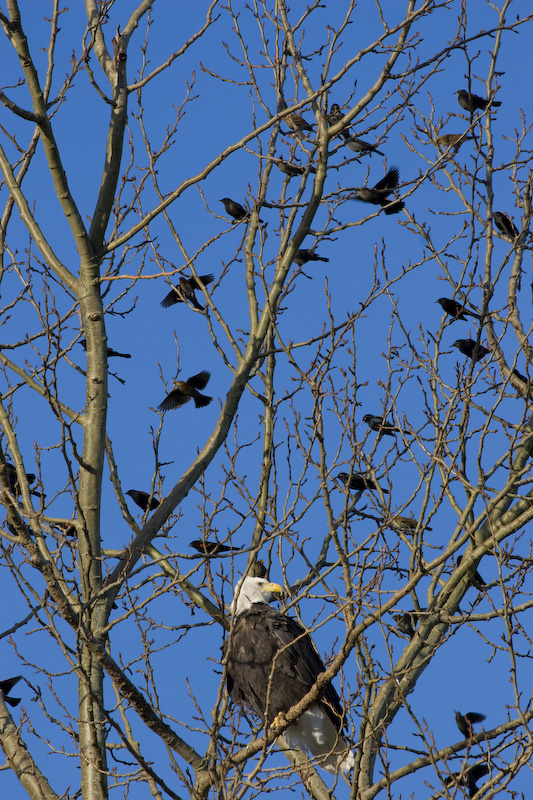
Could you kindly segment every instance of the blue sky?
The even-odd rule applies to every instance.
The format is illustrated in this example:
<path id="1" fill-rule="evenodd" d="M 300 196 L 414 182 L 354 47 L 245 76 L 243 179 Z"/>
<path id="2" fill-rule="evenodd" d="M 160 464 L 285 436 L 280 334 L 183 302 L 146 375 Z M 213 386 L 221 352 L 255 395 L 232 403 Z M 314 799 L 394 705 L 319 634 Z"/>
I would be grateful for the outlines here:
<path id="1" fill-rule="evenodd" d="M 383 264 L 394 283 L 355 323 L 355 338 L 333 352 L 328 370 L 331 384 L 323 412 L 327 466 L 335 476 L 356 454 L 356 469 L 374 466 L 381 485 L 390 489 L 390 511 L 420 512 L 425 490 L 412 454 L 427 466 L 435 431 L 428 419 L 428 378 L 421 362 L 408 367 L 413 351 L 434 353 L 433 340 L 443 322 L 436 298 L 451 295 L 444 268 L 431 258 L 414 225 L 423 225 L 437 247 L 446 247 L 442 260 L 456 280 L 466 260 L 461 287 L 474 307 L 480 308 L 486 241 L 462 204 L 442 171 L 405 200 L 409 215 L 378 216 L 359 226 L 369 207 L 349 201 L 328 213 L 332 199 L 319 208 L 312 229 L 321 232 L 316 250 L 330 261 L 307 264 L 283 303 L 278 325 L 285 344 L 307 341 L 358 311 L 373 286 L 374 267 L 383 286 Z M 234 365 L 236 360 L 219 324 L 210 316 L 220 347 L 214 345 L 204 316 L 181 304 L 165 310 L 158 305 L 170 288 L 164 277 L 145 279 L 185 262 L 162 215 L 130 242 L 120 279 L 110 283 L 109 301 L 128 289 L 106 320 L 109 346 L 133 356 L 109 365 L 126 383 L 110 378 L 109 430 L 123 487 L 149 490 L 154 470 L 153 440 L 160 418 L 154 411 L 178 374 L 182 379 L 207 368 L 212 374 L 205 392 L 215 398 L 209 407 L 196 410 L 192 403 L 165 416 L 159 451 L 165 496 L 210 437 L 233 377 L 220 352 Z M 238 50 L 231 23 L 223 13 L 202 39 L 143 92 L 143 120 L 155 152 L 164 144 L 167 128 L 181 115 L 170 149 L 156 163 L 161 190 L 167 194 L 254 128 L 268 119 L 234 57 Z M 239 410 L 237 429 L 176 512 L 170 535 L 155 540 L 156 547 L 177 556 L 176 565 L 208 594 L 230 600 L 230 589 L 246 566 L 247 555 L 204 563 L 192 555 L 187 542 L 203 536 L 208 522 L 211 534 L 247 546 L 254 526 L 250 507 L 258 492 L 264 407 L 246 391 Z M 182 242 L 198 274 L 215 274 L 212 297 L 240 343 L 245 342 L 250 328 L 242 247 L 245 225 L 228 225 L 220 200 L 225 195 L 250 206 L 257 193 L 270 131 L 230 156 L 167 209 Z M 301 470 L 313 412 L 313 395 L 305 385 L 290 399 L 298 384 L 298 371 L 280 351 L 277 357 L 276 401 L 280 401 L 276 442 L 276 467 L 266 530 L 271 536 L 271 578 L 291 584 L 308 569 L 292 547 L 296 540 L 311 563 L 316 562 L 328 524 L 325 504 L 317 500 L 301 519 L 304 499 L 321 495 L 318 469 L 308 471 L 300 488 L 294 480 Z M 508 659 L 464 626 L 438 653 L 408 700 L 415 715 L 426 722 L 438 748 L 458 741 L 454 709 L 484 711 L 489 729 L 505 720 L 511 696 Z M 465 53 L 458 47 L 430 74 L 380 145 L 387 161 L 376 155 L 341 165 L 348 152 L 341 146 L 330 158 L 324 193 L 377 181 L 396 163 L 407 191 L 438 154 L 422 130 L 427 119 L 442 132 L 461 132 L 468 124 L 453 93 L 467 84 Z M 144 623 L 155 639 L 153 660 L 162 709 L 172 718 L 192 720 L 197 700 L 207 720 L 217 695 L 221 629 L 169 591 L 149 604 L 156 624 Z M 109 109 L 90 87 L 86 72 L 81 71 L 52 121 L 71 189 L 83 215 L 93 213 L 103 165 Z M 531 71 L 528 25 L 504 35 L 497 67 L 501 109 L 491 116 L 494 145 L 494 209 L 508 211 L 520 227 L 510 168 L 498 169 L 514 160 L 514 132 L 521 129 L 525 74 Z M 26 388 L 16 392 L 17 431 L 28 470 L 35 470 L 34 441 L 40 447 L 49 517 L 72 517 L 73 501 L 62 489 L 66 482 L 57 421 Z M 79 259 L 40 152 L 23 186 L 58 256 L 75 272 Z M 197 2 L 172 13 L 156 4 L 147 55 L 151 69 L 190 37 L 203 21 L 208 4 Z M 398 73 L 444 49 L 455 33 L 460 4 L 453 3 L 412 27 L 412 50 L 395 66 Z M 313 88 L 320 86 L 328 31 L 337 29 L 345 13 L 345 2 L 317 10 L 305 28 L 301 52 L 316 54 L 304 62 Z M 361 3 L 330 66 L 330 76 L 381 32 L 376 4 Z M 438 370 L 446 386 L 439 395 L 443 411 L 465 361 L 451 345 L 456 338 L 475 337 L 476 325 L 459 321 L 441 331 Z M 335 83 L 328 104 L 354 102 L 369 89 L 383 63 L 383 54 L 370 53 Z M 402 453 L 398 440 L 377 440 L 362 423 L 363 414 L 391 409 L 386 388 L 395 398 L 393 418 L 407 430 L 420 431 L 424 443 Z M 62 14 L 53 97 L 68 70 L 71 51 L 80 52 L 84 20 L 82 7 Z M 118 551 L 133 536 L 120 510 L 106 471 L 103 488 L 103 547 Z M 127 207 L 134 182 L 142 180 L 147 164 L 138 122 L 139 106 L 131 96 L 129 132 L 134 144 L 134 167 L 126 150 L 121 170 L 131 180 L 120 202 Z M 254 242 L 254 253 L 270 281 L 279 247 L 279 210 L 262 208 L 263 238 Z M 373 101 L 352 129 L 372 142 L 379 138 L 399 97 Z M 19 303 L 14 314 L 3 314 L 1 342 L 17 341 L 38 330 L 37 316 L 26 303 Z M 33 743 L 58 792 L 77 782 L 75 760 L 49 755 L 44 744 Z M 432 519 L 427 559 L 448 542 L 458 517 L 445 500 Z M 481 38 L 469 46 L 473 90 L 482 95 L 494 39 Z M 57 370 L 64 400 L 80 411 L 85 403 L 85 377 L 66 363 Z M 59 671 L 57 650 L 44 631 L 23 675 L 39 686 L 38 665 Z M 48 24 L 23 8 L 23 24 L 41 71 L 45 65 Z M 115 652 L 134 663 L 143 648 L 131 618 L 113 630 Z M 383 532 L 374 552 L 407 569 L 409 561 L 406 545 L 391 530 Z M 508 447 L 504 426 L 493 420 L 480 463 L 488 470 Z M 390 728 L 389 743 L 420 747 L 411 718 L 402 710 Z M 303 600 L 298 610 L 306 624 L 333 611 L 323 587 L 316 590 L 316 600 Z M 523 400 L 511 392 L 498 406 L 498 417 L 520 426 L 529 412 Z M 4 570 L 5 629 L 27 614 Z M 322 654 L 334 652 L 343 628 L 332 620 L 313 635 Z M 485 3 L 468 8 L 468 34 L 494 24 L 496 13 Z M 506 266 L 494 289 L 491 309 L 500 314 L 496 333 L 503 332 L 507 300 Z M 244 7 L 238 19 L 255 60 L 262 45 L 256 23 Z M 132 38 L 128 59 L 129 81 L 139 74 L 145 19 Z M 394 796 L 431 796 L 419 772 L 394 788 Z M 315 347 L 292 348 L 291 355 L 302 374 L 317 368 Z M 471 173 L 484 162 L 472 143 L 464 143 L 455 160 Z M 29 241 L 16 215 L 10 224 L 11 242 L 24 264 Z M 367 642 L 386 672 L 387 658 L 383 629 L 373 626 Z M 502 341 L 507 361 L 525 372 L 525 360 L 509 330 Z M 460 606 L 465 612 L 474 601 L 483 612 L 502 601 L 496 587 L 489 601 L 470 589 Z M 277 101 L 271 72 L 259 70 L 261 94 L 271 114 Z M 473 410 L 467 447 L 474 461 L 484 417 Z M 106 40 L 126 19 L 131 2 L 111 7 Z M 2 297 L 9 304 L 22 283 L 12 268 L 3 278 Z M 273 169 L 266 197 L 269 204 L 279 204 L 284 176 Z M 386 513 L 377 495 L 365 493 L 358 507 L 378 518 Z M 351 548 L 375 532 L 375 521 L 353 523 Z M 13 650 L 4 639 L 2 656 L 5 674 L 22 671 Z M 168 758 L 134 718 L 134 728 L 160 763 Z M 42 267 L 32 258 L 32 286 L 43 309 Z M 513 247 L 496 237 L 492 259 L 496 271 Z M 76 313 L 63 326 L 63 347 L 78 334 L 81 321 Z M 68 708 L 76 714 L 75 682 L 60 678 Z M 477 382 L 477 403 L 489 409 L 497 395 Z M 27 143 L 32 131 L 4 110 L 3 117 Z M 487 556 L 479 568 L 487 581 L 497 579 L 497 561 Z M 390 26 L 399 19 L 405 4 L 381 4 Z M 52 293 L 63 315 L 74 303 L 59 286 Z M 340 514 L 347 498 L 333 487 L 330 496 L 334 517 Z M 143 214 L 159 202 L 148 180 L 142 203 Z M 512 2 L 508 20 L 530 13 L 526 1 Z M 287 158 L 294 140 L 286 135 L 277 142 L 276 155 Z M 526 320 L 530 311 L 526 277 L 518 305 Z M 354 691 L 360 665 L 352 658 L 345 671 Z M 504 633 L 503 624 L 484 623 L 492 642 Z M 76 343 L 70 359 L 84 369 L 84 350 Z M 201 752 L 206 738 L 194 730 L 185 734 Z M 27 104 L 26 89 L 5 89 L 21 105 Z M 236 476 L 222 489 L 237 442 L 241 448 L 231 468 Z M 29 346 L 16 351 L 19 363 L 35 361 Z M 503 484 L 507 463 L 489 481 L 495 490 Z M 406 642 L 391 635 L 388 641 L 397 657 Z M 400 586 L 397 574 L 385 572 L 389 592 Z M 122 232 L 140 219 L 136 209 L 123 221 Z M 527 531 L 516 548 L 525 557 L 530 547 Z M 27 648 L 24 629 L 15 635 L 17 649 Z M 295 95 L 290 75 L 284 93 L 289 102 Z M 300 183 L 295 178 L 285 192 L 292 199 Z M 134 597 L 146 597 L 152 586 L 138 586 Z M 7 69 L 16 69 L 16 57 L 7 51 Z M 142 675 L 132 667 L 132 678 L 144 690 Z M 404 763 L 404 754 L 387 752 L 393 762 Z M 299 414 L 298 440 L 291 405 Z M 311 248 L 316 238 L 309 234 L 302 245 Z M 184 636 L 185 625 L 204 624 Z M 251 387 L 262 392 L 260 379 L 253 377 Z M 297 159 L 306 164 L 304 152 L 296 146 Z M 435 479 L 429 508 L 439 492 Z M 106 85 L 93 58 L 96 78 Z M 520 775 L 513 787 L 526 788 Z M 531 149 L 530 131 L 523 147 Z"/>

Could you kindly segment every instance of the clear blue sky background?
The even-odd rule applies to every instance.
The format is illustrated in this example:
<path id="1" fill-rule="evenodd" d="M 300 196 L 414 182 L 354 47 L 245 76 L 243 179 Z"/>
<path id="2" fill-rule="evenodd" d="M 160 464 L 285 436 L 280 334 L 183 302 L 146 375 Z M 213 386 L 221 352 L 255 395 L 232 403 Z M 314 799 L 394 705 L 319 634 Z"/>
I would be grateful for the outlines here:
<path id="1" fill-rule="evenodd" d="M 197 411 L 192 404 L 166 415 L 160 453 L 166 495 L 210 435 L 232 377 L 214 348 L 203 316 L 181 305 L 165 310 L 158 305 L 169 289 L 166 280 L 139 281 L 132 293 L 115 307 L 124 313 L 137 297 L 133 313 L 107 318 L 108 345 L 134 357 L 110 366 L 127 384 L 110 379 L 109 430 L 124 488 L 149 489 L 154 467 L 152 432 L 160 420 L 153 410 L 167 394 L 160 374 L 170 383 L 176 374 L 176 339 L 179 350 L 181 378 L 207 368 L 213 375 L 205 392 L 216 398 L 209 407 Z M 244 73 L 228 57 L 224 43 L 237 47 L 224 15 L 200 41 L 155 80 L 143 99 L 145 119 L 155 149 L 159 148 L 194 75 L 191 102 L 174 137 L 177 144 L 158 162 L 158 175 L 165 193 L 202 169 L 218 153 L 244 136 L 252 127 L 249 86 L 219 82 L 207 70 L 241 82 Z M 306 265 L 312 280 L 298 280 L 279 325 L 287 341 L 304 341 L 321 333 L 326 313 L 326 283 L 337 323 L 358 308 L 371 286 L 373 264 L 384 255 L 390 276 L 423 257 L 422 240 L 410 234 L 405 216 L 378 217 L 321 241 L 316 250 L 331 261 Z M 435 658 L 409 699 L 414 715 L 425 720 L 438 748 L 459 740 L 453 710 L 486 712 L 488 728 L 504 721 L 511 698 L 508 658 L 500 651 L 488 662 L 488 649 L 480 650 L 478 637 L 464 626 Z M 170 716 L 188 719 L 196 712 L 185 681 L 207 717 L 216 698 L 219 677 L 216 673 L 223 633 L 211 623 L 180 642 L 175 627 L 200 621 L 170 592 L 151 604 L 150 612 L 169 628 L 157 632 L 160 653 L 154 656 L 162 705 Z M 221 196 L 248 203 L 257 193 L 260 161 L 255 143 L 231 156 L 201 184 L 203 199 L 195 187 L 171 206 L 168 213 L 191 255 L 212 237 L 226 230 L 195 262 L 196 273 L 221 275 L 243 234 L 243 226 L 229 227 L 223 216 Z M 72 192 L 84 215 L 92 215 L 100 181 L 109 111 L 80 72 L 53 122 Z M 357 325 L 358 426 L 354 435 L 366 454 L 375 446 L 378 464 L 389 441 L 376 442 L 361 422 L 364 412 L 380 413 L 386 399 L 378 383 L 388 375 L 386 358 L 392 303 L 383 297 Z M 531 28 L 504 36 L 499 71 L 501 109 L 492 117 L 496 164 L 512 160 L 513 144 L 509 139 L 521 125 L 521 109 L 530 110 L 531 47 L 523 42 Z M 436 298 L 451 295 L 435 260 L 401 279 L 394 297 L 413 342 L 420 343 L 420 331 L 437 331 L 442 321 Z M 412 101 L 417 109 L 443 122 L 442 132 L 458 132 L 466 126 L 453 92 L 466 86 L 464 53 L 456 49 Z M 36 216 L 63 262 L 74 271 L 79 260 L 40 154 L 23 187 L 29 198 L 37 197 Z M 442 192 L 428 182 L 405 202 L 414 218 L 431 229 L 435 242 L 443 245 L 464 224 L 464 210 L 455 194 Z M 148 50 L 151 69 L 199 29 L 207 3 L 177 4 L 171 25 L 166 7 L 156 5 Z M 59 436 L 56 422 L 26 390 L 18 393 L 19 436 L 28 469 L 33 469 L 33 444 L 54 446 Z M 203 535 L 201 495 L 195 487 L 182 504 L 171 536 L 155 543 L 182 555 L 181 570 L 199 566 L 193 581 L 200 581 L 204 567 L 191 558 L 188 542 Z M 414 181 L 428 163 L 408 147 L 412 143 L 432 160 L 437 152 L 430 142 L 419 148 L 413 137 L 413 120 L 408 113 L 382 145 L 388 167 L 398 163 L 402 181 Z M 249 328 L 242 252 L 214 289 L 214 300 L 233 323 L 233 330 Z M 56 92 L 60 87 L 72 50 L 79 55 L 85 22 L 82 6 L 62 15 L 56 58 Z M 361 3 L 331 72 L 380 33 L 375 4 Z M 423 62 L 455 35 L 459 3 L 420 25 L 425 39 L 412 55 Z M 67 495 L 53 496 L 65 483 L 61 454 L 55 449 L 42 456 L 49 515 L 71 517 L 73 504 Z M 384 175 L 384 159 L 374 156 L 328 173 L 325 190 L 376 182 Z M 103 546 L 120 549 L 132 538 L 106 476 L 104 483 Z M 58 793 L 76 784 L 79 770 L 36 740 L 28 742 Z M 343 104 L 357 81 L 356 98 L 368 90 L 383 62 L 382 56 L 369 56 L 337 84 L 328 101 Z M 313 16 L 313 26 L 306 29 L 302 52 L 310 52 L 325 42 L 328 28 L 337 28 L 346 4 L 332 2 Z M 37 65 L 44 68 L 49 26 L 31 4 L 21 4 L 22 20 Z M 457 337 L 475 336 L 475 325 L 459 322 L 443 333 L 438 371 L 454 386 L 456 365 L 464 361 L 450 345 Z M 399 509 L 417 481 L 417 471 L 407 461 L 381 481 L 392 491 L 391 510 Z M 412 379 L 399 393 L 396 412 L 417 430 L 424 422 L 419 384 Z M 316 513 L 297 529 L 310 562 L 316 560 L 327 524 L 325 515 Z M 3 572 L 0 588 L 4 611 L 2 628 L 7 629 L 28 612 Z M 239 417 L 240 442 L 256 439 L 262 404 L 245 394 Z M 150 237 L 166 260 L 178 267 L 184 262 L 161 217 L 150 226 Z M 508 211 L 520 227 L 509 170 L 494 175 L 495 209 Z M 38 329 L 33 312 L 22 318 L 19 307 L 0 331 L 1 342 L 16 341 Z M 81 410 L 85 401 L 84 377 L 65 365 L 58 374 L 66 383 L 65 400 Z M 389 743 L 417 747 L 416 730 L 406 710 L 401 712 L 389 731 Z M 244 555 L 210 564 L 217 590 L 222 590 L 221 574 L 233 584 L 247 563 Z M 237 467 L 255 493 L 261 448 L 260 441 L 238 458 Z M 432 522 L 434 545 L 445 544 L 457 521 L 450 509 L 444 506 Z M 495 24 L 496 16 L 485 3 L 469 4 L 469 33 Z M 469 47 L 470 57 L 479 50 L 473 73 L 485 80 L 492 39 L 481 39 Z M 277 211 L 263 208 L 260 217 L 269 223 L 265 252 L 273 260 L 278 250 Z M 430 797 L 429 772 L 415 774 L 402 787 L 402 796 Z M 127 65 L 130 82 L 138 72 L 145 25 L 143 20 L 130 45 Z M 43 632 L 39 652 L 30 656 L 38 665 L 57 669 L 57 651 Z M 138 650 L 138 640 L 127 636 L 129 622 L 112 642 L 126 662 Z M 320 652 L 330 653 L 341 630 L 333 623 L 314 634 Z M 135 3 L 121 2 L 111 8 L 107 38 L 124 22 Z M 2 675 L 21 670 L 13 650 L 5 639 L 1 644 Z M 240 19 L 252 52 L 260 43 L 257 28 L 243 6 Z M 221 454 L 205 474 L 206 490 L 219 496 Z M 347 202 L 335 217 L 342 222 L 363 218 L 368 207 Z M 217 520 L 220 538 L 237 526 L 240 517 L 229 507 Z M 327 417 L 328 447 L 333 459 L 341 434 L 332 414 Z M 527 409 L 520 398 L 503 405 L 509 421 L 520 422 Z M 1 283 L 4 303 L 20 290 L 19 280 L 9 273 Z M 381 5 L 390 23 L 401 17 L 405 4 L 389 0 Z M 9 774 L 3 773 L 0 783 L 13 799 L 26 796 Z M 487 557 L 479 568 L 487 581 L 497 578 L 497 562 Z M 312 86 L 318 88 L 323 58 L 307 63 Z M 289 582 L 304 575 L 305 563 L 294 557 L 287 571 Z M 365 126 L 378 126 L 367 138 L 374 142 L 382 112 L 372 106 Z M 264 96 L 274 114 L 276 99 L 270 76 L 265 75 Z M 267 197 L 275 203 L 284 177 L 273 173 Z M 504 439 L 499 431 L 487 453 L 488 461 L 501 455 Z M 137 161 L 146 164 L 136 122 L 131 118 Z M 234 535 L 234 543 L 246 545 L 252 533 L 251 520 Z M 18 254 L 22 261 L 29 241 L 18 220 L 10 225 L 20 230 Z M 505 280 L 497 285 L 493 309 L 506 307 Z M 457 158 L 471 170 L 474 149 L 465 143 Z M 75 714 L 74 683 L 65 677 L 66 703 Z M 527 0 L 512 3 L 510 19 L 530 12 Z M 291 392 L 294 373 L 279 356 L 279 368 Z M 6 76 L 17 57 L 4 44 L 2 56 Z M 509 243 L 495 239 L 495 264 L 509 252 Z M 299 365 L 305 371 L 314 350 L 294 351 Z M 463 260 L 469 243 L 468 234 L 451 248 Z M 387 665 L 382 634 L 369 641 Z M 24 706 L 39 720 L 41 713 L 22 688 Z M 23 675 L 39 687 L 42 675 L 29 665 Z M 136 275 L 138 261 L 133 250 L 123 274 Z M 153 743 L 156 767 L 168 775 L 159 746 Z M 21 105 L 28 104 L 24 87 L 8 92 Z M 203 737 L 185 732 L 185 738 L 203 752 Z M 313 620 L 312 601 L 299 609 L 305 622 Z M 86 358 L 77 344 L 71 358 L 83 368 Z M 63 312 L 70 302 L 59 287 L 56 299 Z M 113 298 L 129 284 L 117 280 L 109 291 Z M 345 498 L 341 492 L 334 496 L 335 512 L 340 514 Z M 229 497 L 239 511 L 246 511 L 237 491 Z M 461 605 L 465 611 L 477 596 L 472 588 Z M 473 289 L 468 298 L 475 305 L 481 302 L 481 289 Z M 143 277 L 161 270 L 147 259 Z M 15 636 L 18 648 L 27 648 L 23 630 Z M 397 658 L 405 642 L 390 638 Z M 335 166 L 347 154 L 341 149 L 329 162 Z M 520 777 L 512 788 L 526 790 L 528 781 Z M 475 271 L 478 251 L 474 248 L 468 270 Z M 345 448 L 338 462 L 349 462 L 353 453 Z M 26 143 L 32 126 L 18 125 Z M 68 332 L 74 338 L 79 330 L 73 316 Z M 318 211 L 316 229 L 327 218 L 325 209 Z M 137 734 L 148 741 L 153 738 L 139 724 Z M 509 362 L 518 348 L 509 336 Z M 270 571 L 273 579 L 282 580 L 279 564 Z M 144 211 L 157 200 L 148 190 Z M 373 525 L 360 522 L 362 540 Z M 474 92 L 485 93 L 482 82 L 473 81 Z M 335 368 L 350 366 L 342 353 Z M 527 556 L 529 535 L 518 547 Z M 261 108 L 256 107 L 258 123 L 267 120 Z M 395 329 L 395 344 L 405 343 L 402 334 Z M 350 680 L 355 687 L 355 663 L 352 659 Z M 106 85 L 93 58 L 96 78 Z M 365 496 L 369 511 L 378 500 Z M 488 600 L 481 600 L 479 610 L 489 610 Z M 395 767 L 407 760 L 400 751 Z M 493 485 L 504 483 L 503 469 Z M 146 786 L 135 797 L 149 797 Z M 461 269 L 447 258 L 451 272 Z M 280 142 L 279 155 L 289 155 Z M 11 124 L 10 111 L 2 115 Z"/>

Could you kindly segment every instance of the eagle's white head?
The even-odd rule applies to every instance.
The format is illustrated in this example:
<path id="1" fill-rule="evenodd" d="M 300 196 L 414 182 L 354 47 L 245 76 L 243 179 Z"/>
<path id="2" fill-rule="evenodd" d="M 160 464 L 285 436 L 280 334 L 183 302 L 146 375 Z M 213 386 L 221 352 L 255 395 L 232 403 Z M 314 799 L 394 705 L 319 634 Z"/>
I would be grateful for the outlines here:
<path id="1" fill-rule="evenodd" d="M 246 577 L 236 585 L 234 599 L 232 605 L 232 609 L 238 615 L 249 609 L 253 603 L 268 603 L 275 598 L 276 595 L 283 595 L 283 590 L 281 586 L 263 578 L 255 577 Z"/>

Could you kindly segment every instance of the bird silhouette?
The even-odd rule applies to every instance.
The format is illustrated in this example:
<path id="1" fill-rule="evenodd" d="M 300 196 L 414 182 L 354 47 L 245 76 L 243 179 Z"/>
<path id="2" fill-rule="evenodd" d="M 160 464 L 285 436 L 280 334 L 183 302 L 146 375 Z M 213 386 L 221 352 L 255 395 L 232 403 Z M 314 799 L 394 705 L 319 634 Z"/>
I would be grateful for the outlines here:
<path id="1" fill-rule="evenodd" d="M 226 213 L 235 220 L 240 220 L 246 217 L 248 213 L 244 207 L 238 203 L 229 198 L 225 197 L 220 200 L 224 205 Z"/>
<path id="2" fill-rule="evenodd" d="M 188 402 L 193 397 L 196 408 L 204 407 L 210 404 L 213 398 L 201 394 L 198 390 L 204 389 L 208 382 L 210 377 L 210 372 L 204 370 L 196 375 L 192 376 L 185 381 L 177 381 L 173 389 L 158 407 L 159 411 L 164 412 L 181 406 Z"/>
<path id="3" fill-rule="evenodd" d="M 351 150 L 356 153 L 368 153 L 370 154 L 375 153 L 384 157 L 384 153 L 378 150 L 376 145 L 371 144 L 355 136 L 349 134 L 347 131 L 343 130 L 341 133 L 345 141 L 345 145 Z"/>
<path id="4" fill-rule="evenodd" d="M 408 533 L 412 533 L 418 528 L 418 521 L 411 517 L 407 517 L 402 515 L 396 515 L 390 519 L 387 526 L 399 532 Z M 432 528 L 428 526 L 422 526 L 422 530 L 432 531 Z"/>
<path id="5" fill-rule="evenodd" d="M 327 115 L 326 119 L 329 127 L 333 126 L 342 120 L 344 116 L 338 104 L 334 103 L 331 107 Z"/>
<path id="6" fill-rule="evenodd" d="M 211 556 L 242 549 L 242 547 L 238 546 L 230 547 L 220 543 L 206 540 L 193 540 L 188 544 L 201 554 Z"/>
<path id="7" fill-rule="evenodd" d="M 117 357 L 129 359 L 132 357 L 131 354 L 122 353 L 115 350 L 111 348 L 107 347 L 107 357 Z M 79 339 L 79 343 L 85 351 L 87 348 L 86 339 Z"/>
<path id="8" fill-rule="evenodd" d="M 367 414 L 363 416 L 363 421 L 370 427 L 372 431 L 379 433 L 381 435 L 385 435 L 394 436 L 396 432 L 401 432 L 399 428 L 395 427 L 392 423 L 385 421 L 383 417 L 378 415 Z"/>
<path id="9" fill-rule="evenodd" d="M 493 107 L 497 107 L 501 106 L 501 102 L 493 100 L 487 100 L 472 93 L 470 93 L 465 90 L 458 90 L 456 93 L 458 100 L 460 106 L 471 113 L 476 110 L 485 110 L 491 103 Z"/>
<path id="10" fill-rule="evenodd" d="M 489 773 L 489 769 L 487 765 L 483 763 L 478 763 L 466 768 L 462 774 L 457 772 L 453 773 L 445 779 L 446 785 L 450 785 L 453 783 L 457 783 L 458 785 L 465 786 L 468 790 L 470 798 L 474 797 L 478 790 L 477 781 Z"/>
<path id="11" fill-rule="evenodd" d="M 16 497 L 19 498 L 21 494 L 20 486 L 19 486 L 17 474 L 15 466 L 8 462 L 6 462 L 5 467 L 7 471 L 7 477 L 8 487 L 11 494 Z M 36 481 L 36 475 L 33 473 L 25 473 L 27 482 L 30 486 Z M 42 493 L 36 489 L 30 489 L 30 495 L 38 496 L 40 497 Z"/>
<path id="12" fill-rule="evenodd" d="M 460 147 L 465 141 L 474 140 L 474 137 L 468 136 L 464 133 L 458 134 L 450 134 L 443 134 L 437 138 L 437 142 L 441 149 L 447 149 L 453 146 L 453 155 L 457 152 Z"/>
<path id="13" fill-rule="evenodd" d="M 11 690 L 22 678 L 22 676 L 17 676 L 12 678 L 0 681 L 0 689 L 4 695 L 4 702 L 13 707 L 17 706 L 21 702 L 21 698 L 14 698 L 8 696 Z"/>
<path id="14" fill-rule="evenodd" d="M 370 478 L 364 475 L 358 473 L 354 473 L 350 476 L 345 472 L 341 472 L 335 477 L 351 490 L 362 491 L 367 489 L 374 490 L 378 488 L 375 482 Z M 388 494 L 388 489 L 381 489 L 381 491 Z"/>
<path id="15" fill-rule="evenodd" d="M 473 725 L 482 722 L 486 717 L 485 715 L 475 712 L 468 712 L 464 715 L 457 711 L 455 713 L 455 718 L 457 726 L 465 738 L 471 738 L 474 734 Z"/>
<path id="16" fill-rule="evenodd" d="M 297 265 L 301 266 L 310 261 L 318 261 L 329 262 L 329 258 L 320 256 L 313 251 L 308 249 L 298 249 L 295 254 L 293 260 Z"/>
<path id="17" fill-rule="evenodd" d="M 399 186 L 399 167 L 393 166 L 386 174 L 373 188 L 363 187 L 354 189 L 358 196 L 354 199 L 384 207 L 385 213 L 388 215 L 397 213 L 405 207 L 403 201 L 398 200 L 392 201 L 387 196 Z"/>
<path id="18" fill-rule="evenodd" d="M 145 512 L 147 511 L 148 503 L 150 503 L 150 510 L 154 510 L 160 505 L 160 501 L 154 497 L 150 497 L 148 493 L 141 490 L 130 489 L 125 493 L 132 498 L 133 502 Z"/>
<path id="19" fill-rule="evenodd" d="M 401 633 L 413 638 L 415 634 L 415 630 L 418 620 L 414 613 L 406 612 L 392 614 L 396 622 L 396 629 Z"/>
<path id="20" fill-rule="evenodd" d="M 501 233 L 509 238 L 514 240 L 519 236 L 519 232 L 513 221 L 507 213 L 498 211 L 494 211 L 493 214 L 494 221 L 496 226 Z"/>
<path id="21" fill-rule="evenodd" d="M 304 119 L 301 114 L 292 111 L 283 118 L 291 129 L 296 133 L 306 131 L 313 132 L 313 126 Z M 282 101 L 282 108 L 285 109 L 287 108 L 285 101 Z"/>
<path id="22" fill-rule="evenodd" d="M 482 318 L 479 315 L 471 311 L 454 299 L 446 298 L 439 298 L 437 301 L 445 312 L 453 318 L 453 321 L 460 320 L 467 321 L 465 315 L 466 314 L 478 319 Z"/>
<path id="23" fill-rule="evenodd" d="M 214 274 L 209 274 L 191 278 L 181 277 L 179 281 L 165 297 L 160 304 L 163 308 L 167 308 L 175 304 L 182 302 L 189 302 L 195 309 L 203 311 L 204 307 L 200 304 L 195 295 L 195 291 L 204 285 L 204 287 L 213 282 L 214 278 Z"/>
<path id="24" fill-rule="evenodd" d="M 312 173 L 316 173 L 316 169 L 313 167 L 306 167 L 298 164 L 292 163 L 287 162 L 280 158 L 279 159 L 275 159 L 275 163 L 282 172 L 290 177 L 301 175 L 308 169 Z"/>
<path id="25" fill-rule="evenodd" d="M 515 368 L 515 369 L 512 370 L 512 374 L 516 377 L 523 381 L 524 383 L 528 383 L 529 379 Z"/>
<path id="26" fill-rule="evenodd" d="M 457 339 L 452 345 L 452 347 L 457 347 L 462 354 L 472 359 L 476 363 L 482 359 L 492 351 L 484 347 L 479 343 L 471 339 Z"/>

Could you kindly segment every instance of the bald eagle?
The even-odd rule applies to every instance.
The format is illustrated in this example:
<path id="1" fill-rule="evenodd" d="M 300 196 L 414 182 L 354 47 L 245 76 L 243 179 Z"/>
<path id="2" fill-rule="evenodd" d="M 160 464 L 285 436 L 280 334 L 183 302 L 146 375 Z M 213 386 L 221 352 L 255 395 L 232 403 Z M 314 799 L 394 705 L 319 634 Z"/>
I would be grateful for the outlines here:
<path id="1" fill-rule="evenodd" d="M 279 714 L 286 712 L 299 701 L 313 686 L 325 667 L 309 635 L 298 622 L 268 605 L 275 595 L 283 593 L 281 586 L 259 577 L 247 577 L 237 586 L 232 607 L 235 615 L 233 629 L 224 647 L 227 664 L 227 688 L 232 701 L 242 701 L 253 709 L 262 720 L 271 724 Z M 334 774 L 338 768 L 347 773 L 354 765 L 354 759 L 342 734 L 345 719 L 339 697 L 332 684 L 328 683 L 324 688 L 320 700 L 314 704 L 293 724 L 284 733 L 285 738 L 291 748 L 310 752 L 324 769 Z"/>

